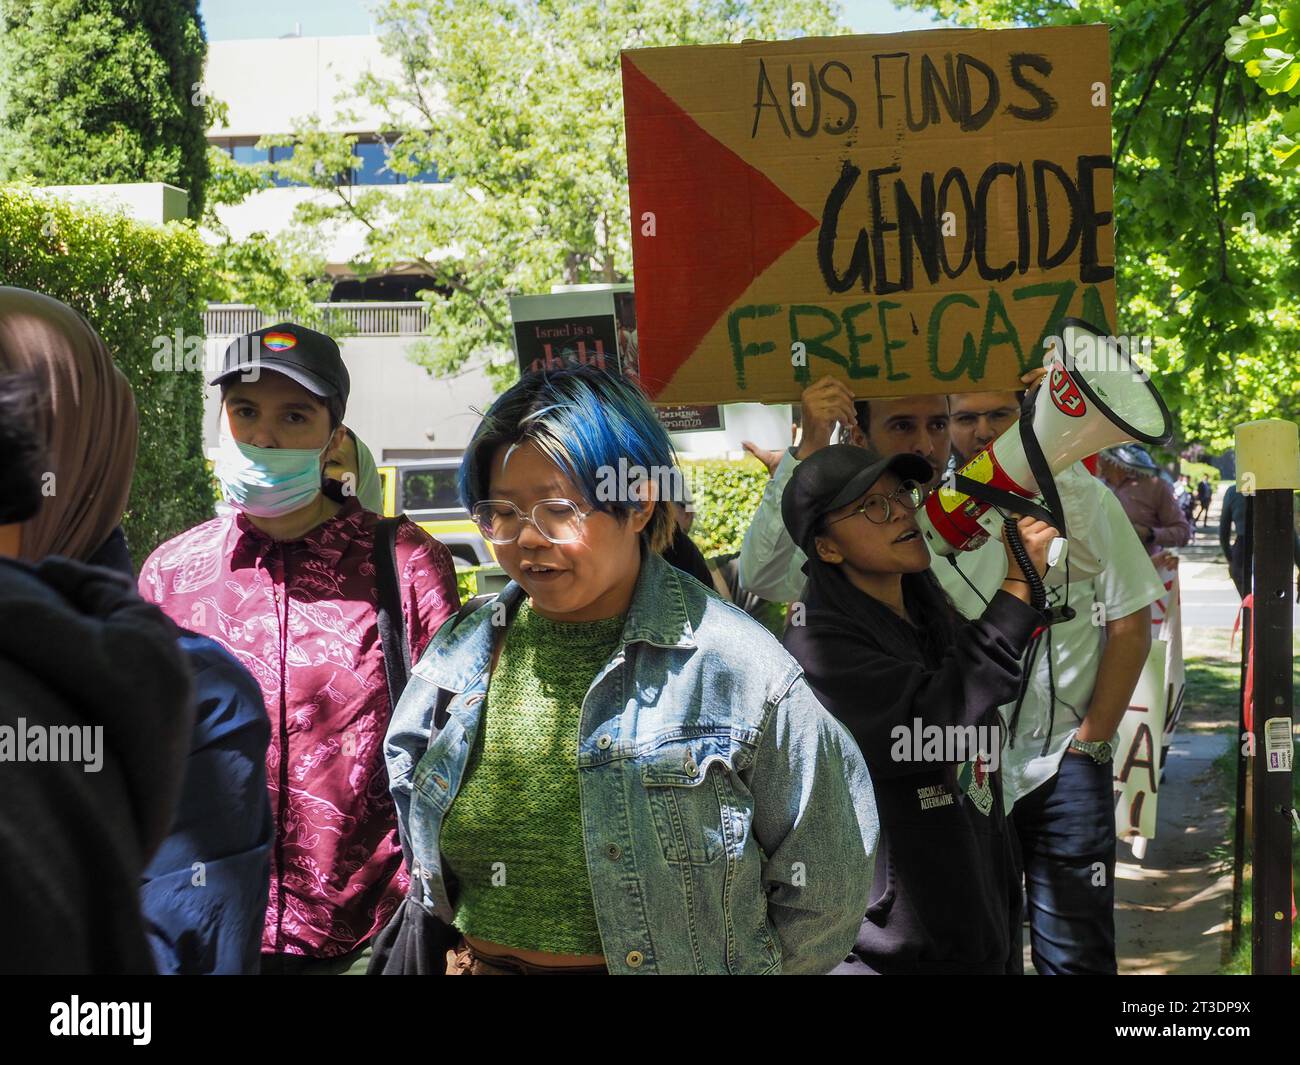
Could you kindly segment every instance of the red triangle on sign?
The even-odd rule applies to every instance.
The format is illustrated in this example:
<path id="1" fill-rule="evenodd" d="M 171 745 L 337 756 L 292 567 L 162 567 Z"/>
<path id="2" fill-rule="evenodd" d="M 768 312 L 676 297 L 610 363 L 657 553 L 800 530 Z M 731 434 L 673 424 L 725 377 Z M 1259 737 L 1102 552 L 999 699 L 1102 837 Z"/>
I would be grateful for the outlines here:
<path id="1" fill-rule="evenodd" d="M 652 398 L 660 393 L 714 325 L 760 274 L 820 223 L 765 176 L 709 134 L 624 54 L 622 61 L 640 373 L 642 383 Z M 655 236 L 642 235 L 644 213 L 655 216 Z"/>

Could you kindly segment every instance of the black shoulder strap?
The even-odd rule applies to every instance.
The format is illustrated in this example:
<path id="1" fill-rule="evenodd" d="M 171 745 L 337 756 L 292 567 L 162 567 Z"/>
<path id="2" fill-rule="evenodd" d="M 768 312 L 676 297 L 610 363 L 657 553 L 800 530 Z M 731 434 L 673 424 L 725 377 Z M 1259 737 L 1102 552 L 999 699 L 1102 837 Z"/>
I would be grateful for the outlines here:
<path id="1" fill-rule="evenodd" d="M 378 598 L 377 621 L 384 659 L 385 670 L 390 697 L 390 706 L 395 707 L 406 685 L 410 670 L 410 654 L 405 628 L 396 558 L 396 532 L 400 524 L 407 519 L 404 514 L 393 517 L 381 518 L 376 527 L 373 552 Z"/>

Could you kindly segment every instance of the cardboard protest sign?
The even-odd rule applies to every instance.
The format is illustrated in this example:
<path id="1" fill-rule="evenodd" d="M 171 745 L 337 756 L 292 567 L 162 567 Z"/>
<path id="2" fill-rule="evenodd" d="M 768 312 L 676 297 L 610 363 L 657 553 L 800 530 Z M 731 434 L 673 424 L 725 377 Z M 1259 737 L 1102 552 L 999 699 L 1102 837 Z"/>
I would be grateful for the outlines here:
<path id="1" fill-rule="evenodd" d="M 1020 374 L 1042 363 L 1045 342 L 1065 315 L 1079 316 L 1111 334 L 1116 326 L 1108 32 L 1104 25 L 991 31 L 951 30 L 626 51 L 622 55 L 641 379 L 653 399 L 666 403 L 794 400 L 814 378 L 832 373 L 862 397 L 1015 388 Z"/>
<path id="2" fill-rule="evenodd" d="M 1166 695 L 1166 709 L 1163 746 L 1166 755 L 1181 715 L 1184 701 L 1185 679 L 1182 632 L 1180 587 L 1177 567 L 1159 566 L 1157 572 L 1166 589 L 1165 596 L 1151 606 L 1152 638 L 1163 640 L 1167 647 L 1164 682 Z"/>

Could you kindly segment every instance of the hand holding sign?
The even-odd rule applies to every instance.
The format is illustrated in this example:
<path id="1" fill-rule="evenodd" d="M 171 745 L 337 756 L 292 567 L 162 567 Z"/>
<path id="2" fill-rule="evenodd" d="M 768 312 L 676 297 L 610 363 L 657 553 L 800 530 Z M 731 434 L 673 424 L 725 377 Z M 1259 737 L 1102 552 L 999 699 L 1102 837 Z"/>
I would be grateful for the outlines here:
<path id="1" fill-rule="evenodd" d="M 832 377 L 826 377 L 806 389 L 801 396 L 801 419 L 803 435 L 795 457 L 801 460 L 832 443 L 832 432 L 836 423 L 843 425 L 854 425 L 856 418 L 853 395 L 844 383 Z"/>

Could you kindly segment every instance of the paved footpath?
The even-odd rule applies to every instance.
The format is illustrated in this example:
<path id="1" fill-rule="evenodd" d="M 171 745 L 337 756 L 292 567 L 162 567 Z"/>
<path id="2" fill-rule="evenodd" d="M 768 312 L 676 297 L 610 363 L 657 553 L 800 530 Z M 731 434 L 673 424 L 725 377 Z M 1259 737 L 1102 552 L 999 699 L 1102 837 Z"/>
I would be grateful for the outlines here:
<path id="1" fill-rule="evenodd" d="M 1231 867 L 1210 859 L 1209 854 L 1228 837 L 1229 804 L 1221 799 L 1211 763 L 1230 746 L 1232 734 L 1178 731 L 1169 752 L 1157 809 L 1157 831 L 1139 862 L 1127 843 L 1119 843 L 1116 876 L 1116 931 L 1120 974 L 1211 974 L 1222 965 L 1232 887 Z"/>

